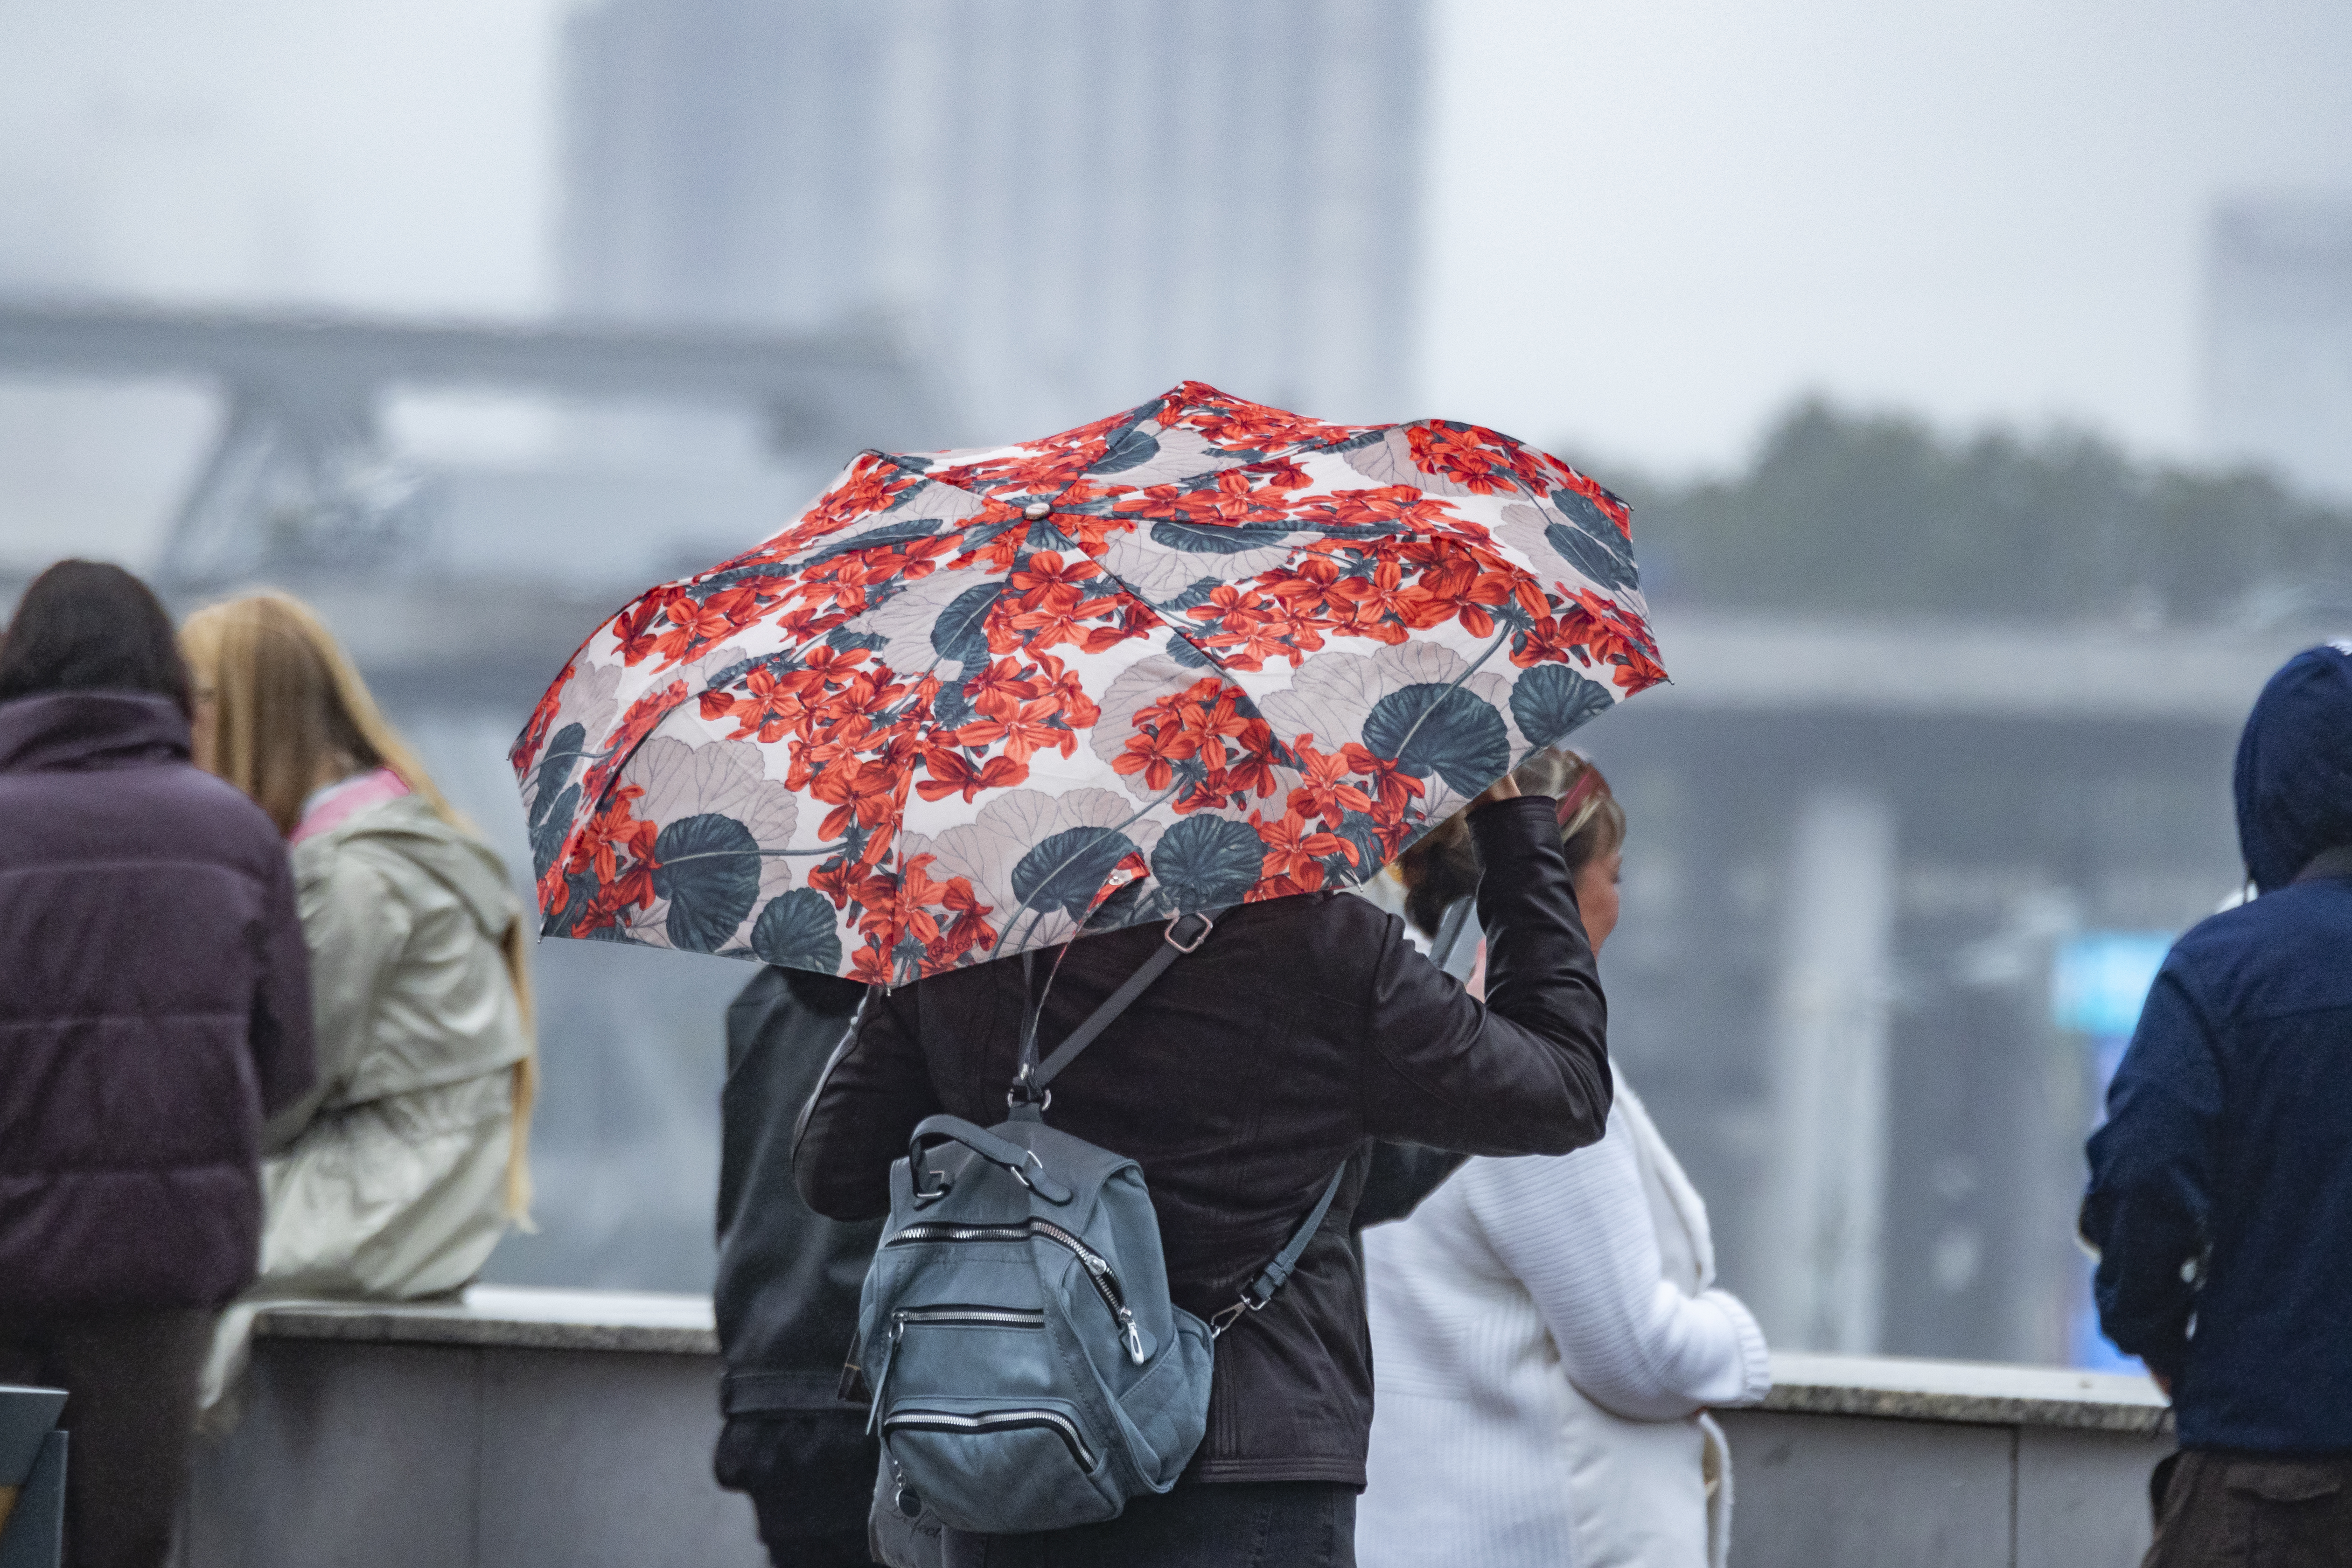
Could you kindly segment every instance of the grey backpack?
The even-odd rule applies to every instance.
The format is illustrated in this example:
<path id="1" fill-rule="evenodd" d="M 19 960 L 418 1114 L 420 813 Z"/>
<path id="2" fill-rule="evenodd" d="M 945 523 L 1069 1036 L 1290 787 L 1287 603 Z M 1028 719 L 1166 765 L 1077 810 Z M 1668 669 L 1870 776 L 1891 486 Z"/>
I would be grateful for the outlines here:
<path id="1" fill-rule="evenodd" d="M 1215 1335 L 1245 1311 L 1262 1309 L 1282 1287 L 1336 1197 L 1343 1166 L 1284 1248 L 1210 1324 L 1171 1302 L 1156 1217 L 1138 1164 L 1045 1124 L 1050 1082 L 1181 955 L 1197 947 L 1213 925 L 1210 915 L 1185 915 L 1169 923 L 1164 944 L 1041 1064 L 1032 1013 L 1006 1121 L 989 1130 L 951 1115 L 929 1116 L 914 1130 L 908 1157 L 893 1164 L 891 1214 L 864 1286 L 858 1338 L 893 1503 L 908 1519 L 927 1511 L 950 1528 L 982 1534 L 1049 1531 L 1117 1518 L 1130 1498 L 1170 1489 L 1205 1432 Z"/>

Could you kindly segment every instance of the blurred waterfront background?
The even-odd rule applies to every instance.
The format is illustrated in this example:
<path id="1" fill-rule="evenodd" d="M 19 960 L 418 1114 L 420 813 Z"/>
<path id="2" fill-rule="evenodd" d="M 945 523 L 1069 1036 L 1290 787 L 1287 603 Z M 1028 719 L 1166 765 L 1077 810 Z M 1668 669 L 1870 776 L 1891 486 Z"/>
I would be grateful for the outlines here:
<path id="1" fill-rule="evenodd" d="M 1551 446 L 1627 495 L 1672 686 L 1583 732 L 1631 812 L 1624 921 L 1604 960 L 1618 1055 L 1712 1205 L 1725 1278 L 1786 1346 L 2098 1364 L 2071 1232 L 2083 1135 L 2162 948 L 2240 881 L 2227 779 L 2237 726 L 2264 675 L 2294 647 L 2352 631 L 2352 13 L 2328 0 L 2249 3 L 1798 0 L 1613 7 L 1570 0 L 346 0 L 0 1 L 0 591 L 63 553 L 118 559 L 187 605 L 254 581 L 291 586 L 330 613 L 450 792 L 529 869 L 505 746 L 573 643 L 627 596 L 774 532 L 854 450 L 1029 437 L 1132 404 L 1187 377 L 1336 420 L 1467 417 Z M 555 942 L 539 949 L 547 1086 L 537 1135 L 541 1227 L 493 1259 L 498 1281 L 670 1289 L 708 1286 L 723 1004 L 750 971 L 714 958 Z"/>

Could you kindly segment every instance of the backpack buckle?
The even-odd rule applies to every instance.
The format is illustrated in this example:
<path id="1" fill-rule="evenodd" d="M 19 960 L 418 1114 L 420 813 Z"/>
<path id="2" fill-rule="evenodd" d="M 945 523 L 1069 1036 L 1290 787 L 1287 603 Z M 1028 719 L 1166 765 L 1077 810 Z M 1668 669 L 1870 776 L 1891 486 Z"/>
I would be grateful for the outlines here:
<path id="1" fill-rule="evenodd" d="M 1213 929 L 1214 922 L 1207 914 L 1192 912 L 1171 918 L 1165 931 L 1165 940 L 1181 953 L 1188 955 L 1197 950 Z M 1180 939 L 1177 929 L 1187 921 L 1198 921 L 1200 930 L 1189 942 Z"/>
<path id="2" fill-rule="evenodd" d="M 1034 1063 L 1024 1061 L 1007 1092 L 1008 1112 L 1022 1106 L 1032 1106 L 1040 1114 L 1050 1106 L 1052 1096 L 1051 1089 L 1037 1090 L 1032 1083 Z"/>
<path id="3" fill-rule="evenodd" d="M 1217 1338 L 1244 1314 L 1263 1311 L 1273 1299 L 1271 1293 L 1261 1295 L 1251 1289 L 1240 1292 L 1235 1301 L 1213 1316 L 1210 1321 L 1212 1340 Z"/>

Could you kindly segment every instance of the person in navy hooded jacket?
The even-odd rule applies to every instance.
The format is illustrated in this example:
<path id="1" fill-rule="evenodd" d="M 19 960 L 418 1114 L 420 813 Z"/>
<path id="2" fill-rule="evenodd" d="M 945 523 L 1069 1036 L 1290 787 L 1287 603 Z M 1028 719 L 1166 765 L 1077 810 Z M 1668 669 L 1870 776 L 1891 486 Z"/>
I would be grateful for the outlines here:
<path id="1" fill-rule="evenodd" d="M 2147 1568 L 2223 1562 L 2352 1564 L 2352 643 L 2299 653 L 2273 677 L 2257 701 L 2238 748 L 2234 782 L 2240 840 L 2255 897 L 2199 924 L 2176 944 L 2161 967 L 2108 1095 L 2109 1119 L 2088 1143 L 2092 1179 L 2081 1215 L 2083 1236 L 2100 1253 L 2095 1288 L 2105 1333 L 2143 1361 L 2174 1402 L 2180 1451 L 2153 1479 L 2158 1529 Z"/>

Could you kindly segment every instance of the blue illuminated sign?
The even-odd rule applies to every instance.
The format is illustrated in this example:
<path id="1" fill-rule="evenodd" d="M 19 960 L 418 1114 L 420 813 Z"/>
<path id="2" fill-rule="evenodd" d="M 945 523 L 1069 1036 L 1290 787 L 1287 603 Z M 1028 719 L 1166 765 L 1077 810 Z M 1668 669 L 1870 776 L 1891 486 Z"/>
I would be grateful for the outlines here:
<path id="1" fill-rule="evenodd" d="M 2175 938 L 2171 934 L 2105 932 L 2080 935 L 2060 946 L 2053 968 L 2052 1000 L 2053 1020 L 2059 1028 L 2094 1036 L 2128 1036 L 2133 1032 L 2147 992 Z"/>

